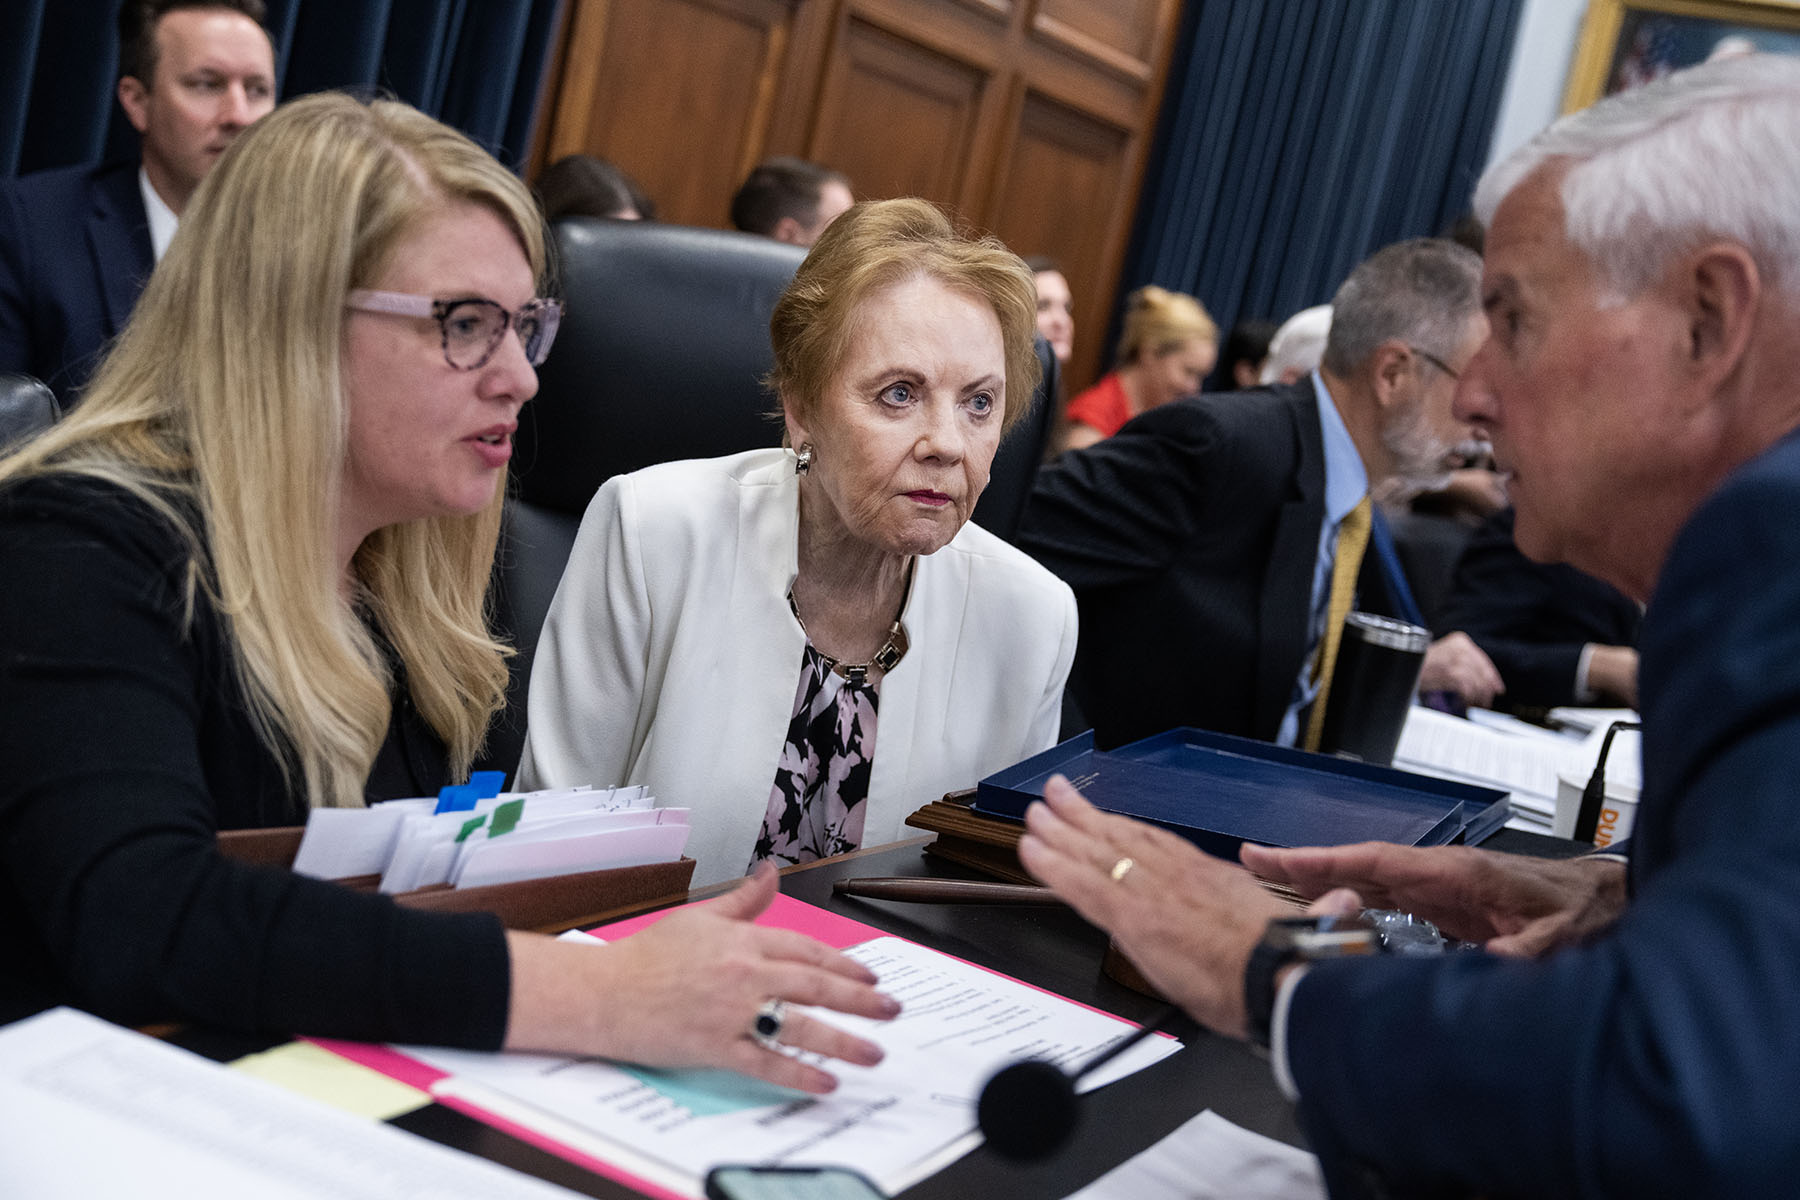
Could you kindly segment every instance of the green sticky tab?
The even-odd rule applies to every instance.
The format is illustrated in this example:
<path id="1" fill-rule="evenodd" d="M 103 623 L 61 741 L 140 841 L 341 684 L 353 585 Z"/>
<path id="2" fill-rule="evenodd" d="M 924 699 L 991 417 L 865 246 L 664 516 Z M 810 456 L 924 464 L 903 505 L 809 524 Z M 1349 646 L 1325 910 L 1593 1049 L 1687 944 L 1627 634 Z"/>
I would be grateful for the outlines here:
<path id="1" fill-rule="evenodd" d="M 491 814 L 493 819 L 488 832 L 490 838 L 497 837 L 512 831 L 522 817 L 525 803 L 523 798 L 506 802 L 496 807 Z"/>
<path id="2" fill-rule="evenodd" d="M 486 816 L 478 816 L 464 823 L 455 840 L 458 844 L 468 838 L 486 822 Z"/>

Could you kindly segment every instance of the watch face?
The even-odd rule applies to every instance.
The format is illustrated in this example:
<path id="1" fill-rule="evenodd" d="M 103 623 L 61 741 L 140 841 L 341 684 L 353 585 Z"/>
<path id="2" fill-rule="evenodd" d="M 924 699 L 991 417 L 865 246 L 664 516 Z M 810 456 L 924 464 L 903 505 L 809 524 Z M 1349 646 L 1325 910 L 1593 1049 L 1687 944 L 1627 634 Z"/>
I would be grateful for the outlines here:
<path id="1" fill-rule="evenodd" d="M 1270 922 L 1265 939 L 1271 944 L 1291 950 L 1295 958 L 1310 960 L 1380 953 L 1382 948 L 1380 935 L 1373 923 L 1359 914 L 1347 917 L 1340 916 L 1283 918 Z"/>

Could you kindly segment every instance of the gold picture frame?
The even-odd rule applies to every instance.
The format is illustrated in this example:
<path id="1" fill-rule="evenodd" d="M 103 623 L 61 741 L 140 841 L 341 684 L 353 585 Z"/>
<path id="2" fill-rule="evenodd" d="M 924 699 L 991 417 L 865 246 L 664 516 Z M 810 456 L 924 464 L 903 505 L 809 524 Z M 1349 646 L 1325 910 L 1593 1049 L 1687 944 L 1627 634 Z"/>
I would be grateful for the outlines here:
<path id="1" fill-rule="evenodd" d="M 1742 37 L 1761 50 L 1800 54 L 1800 0 L 1590 0 L 1565 92 L 1563 112 L 1573 111 L 1631 83 L 1633 77 L 1701 62 L 1722 37 Z"/>

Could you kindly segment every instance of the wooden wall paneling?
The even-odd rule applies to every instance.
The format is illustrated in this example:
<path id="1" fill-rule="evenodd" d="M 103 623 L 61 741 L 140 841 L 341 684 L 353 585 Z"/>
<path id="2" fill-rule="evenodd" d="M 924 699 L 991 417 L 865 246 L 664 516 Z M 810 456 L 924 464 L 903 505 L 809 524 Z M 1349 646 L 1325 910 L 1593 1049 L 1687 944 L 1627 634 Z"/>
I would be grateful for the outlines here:
<path id="1" fill-rule="evenodd" d="M 547 122 L 541 166 L 571 153 L 591 152 L 586 142 L 595 104 L 595 93 L 600 77 L 594 66 L 602 57 L 610 0 L 572 0 L 563 14 L 560 42 L 555 69 L 557 78 L 554 108 Z"/>
<path id="2" fill-rule="evenodd" d="M 575 5 L 566 3 L 560 10 L 533 117 L 530 146 L 523 168 L 523 177 L 529 181 L 535 181 L 549 160 L 552 134 L 563 86 L 565 66 L 569 54 Z"/>
<path id="3" fill-rule="evenodd" d="M 552 158 L 580 151 L 609 158 L 635 177 L 656 201 L 665 220 L 698 225 L 724 224 L 732 190 L 766 145 L 780 79 L 787 62 L 794 5 L 785 0 L 580 0 L 572 28 L 550 151 Z"/>
<path id="4" fill-rule="evenodd" d="M 974 111 L 975 124 L 951 191 L 917 193 L 951 208 L 966 220 L 977 222 L 990 194 L 993 172 L 1012 119 L 1010 82 L 1016 74 L 1012 61 L 1021 14 L 1011 0 L 852 0 L 845 6 L 851 16 L 919 49 L 920 53 L 952 61 L 981 75 L 983 82 Z M 861 195 L 889 194 L 858 190 Z"/>
<path id="5" fill-rule="evenodd" d="M 771 154 L 800 154 L 845 171 L 862 198 L 916 194 L 952 207 L 973 224 L 994 231 L 1021 253 L 1052 253 L 1064 261 L 1076 295 L 1078 331 L 1070 385 L 1090 383 L 1107 357 L 1101 342 L 1111 312 L 1179 17 L 1181 0 L 573 0 L 547 143 L 553 156 L 579 150 L 608 156 L 642 180 L 670 221 L 724 226 L 729 196 L 751 164 Z"/>
<path id="6" fill-rule="evenodd" d="M 989 72 L 979 65 L 950 56 L 849 13 L 821 89 L 809 156 L 846 172 L 859 196 L 866 198 L 917 195 L 948 203 L 959 195 L 976 140 L 982 103 L 989 81 Z"/>
<path id="7" fill-rule="evenodd" d="M 963 7 L 1003 21 L 1007 20 L 1015 10 L 1012 0 L 954 0 Z"/>
<path id="8" fill-rule="evenodd" d="M 1165 0 L 1107 0 L 1098 4 L 1092 0 L 1040 0 L 1033 6 L 1032 27 L 1037 34 L 1057 42 L 1104 69 L 1118 72 L 1147 86 L 1156 73 L 1158 44 L 1165 22 L 1164 10 L 1172 6 Z"/>
<path id="9" fill-rule="evenodd" d="M 1118 252 L 1112 232 L 1129 227 L 1129 154 L 1133 140 L 1132 131 L 1097 119 L 1032 89 L 1025 89 L 1012 146 L 996 195 L 990 223 L 997 234 L 1020 254 L 1046 253 L 1061 262 L 1075 298 L 1076 346 L 1069 368 L 1071 382 L 1090 383 L 1106 356 L 1100 343 L 1116 282 Z"/>
<path id="10" fill-rule="evenodd" d="M 823 81 L 838 34 L 844 0 L 797 0 L 789 40 L 789 57 L 779 85 L 766 143 L 759 148 L 751 163 L 775 155 L 807 156 Z"/>

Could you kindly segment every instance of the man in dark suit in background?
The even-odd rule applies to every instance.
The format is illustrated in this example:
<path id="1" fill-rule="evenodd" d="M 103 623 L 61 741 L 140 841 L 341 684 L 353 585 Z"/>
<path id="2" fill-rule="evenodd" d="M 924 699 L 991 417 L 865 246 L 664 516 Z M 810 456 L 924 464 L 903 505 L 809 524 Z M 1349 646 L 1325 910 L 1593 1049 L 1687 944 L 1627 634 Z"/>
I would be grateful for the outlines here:
<path id="1" fill-rule="evenodd" d="M 1514 543 L 1514 513 L 1510 506 L 1484 521 L 1472 534 L 1455 567 L 1450 593 L 1435 624 L 1440 633 L 1465 632 L 1495 665 L 1503 680 L 1509 705 L 1538 708 L 1597 703 L 1636 706 L 1637 643 L 1641 606 L 1607 583 L 1566 564 L 1533 562 L 1522 554 Z"/>
<path id="2" fill-rule="evenodd" d="M 37 172 L 0 189 L 0 371 L 29 373 L 49 384 L 65 408 L 76 400 L 107 342 L 122 328 L 150 271 L 173 235 L 177 219 L 201 180 L 236 134 L 273 108 L 275 93 L 273 49 L 263 24 L 263 0 L 126 0 L 119 17 L 120 57 L 119 102 L 141 139 L 139 160 Z"/>
<path id="3" fill-rule="evenodd" d="M 1387 247 L 1358 267 L 1339 289 L 1323 364 L 1305 379 L 1257 390 L 1189 398 L 1146 412 L 1102 443 L 1066 455 L 1041 471 L 1017 542 L 1072 586 L 1080 607 L 1080 645 L 1071 687 L 1102 748 L 1184 724 L 1291 745 L 1309 743 L 1316 697 L 1329 679 L 1327 629 L 1341 533 L 1361 523 L 1362 534 L 1346 541 L 1346 554 L 1360 556 L 1362 610 L 1412 617 L 1406 584 L 1368 502 L 1370 493 L 1395 479 L 1420 484 L 1441 475 L 1471 433 L 1449 411 L 1458 373 L 1486 335 L 1478 294 L 1480 260 L 1472 251 L 1442 239 L 1419 239 Z M 1454 670 L 1493 674 L 1491 664 L 1464 638 L 1434 650 L 1429 687 Z"/>
<path id="4" fill-rule="evenodd" d="M 1337 1196 L 1787 1197 L 1800 1177 L 1800 1130 L 1792 1101 L 1800 1073 L 1800 829 L 1794 784 L 1800 765 L 1800 279 L 1800 60 L 1755 55 L 1704 65 L 1611 97 L 1561 120 L 1484 175 L 1475 208 L 1488 225 L 1483 297 L 1493 334 L 1463 375 L 1457 411 L 1489 432 L 1516 507 L 1518 547 L 1537 560 L 1568 560 L 1649 603 L 1640 638 L 1644 784 L 1627 865 L 1605 856 L 1556 862 L 1462 847 L 1359 846 L 1242 852 L 1251 871 L 1293 884 L 1331 909 L 1403 908 L 1490 950 L 1433 957 L 1338 956 L 1272 917 L 1292 914 L 1244 872 L 1152 827 L 1096 812 L 1060 782 L 1029 812 L 1024 864 L 1102 927 L 1151 981 L 1215 1031 L 1263 1039 Z"/>

